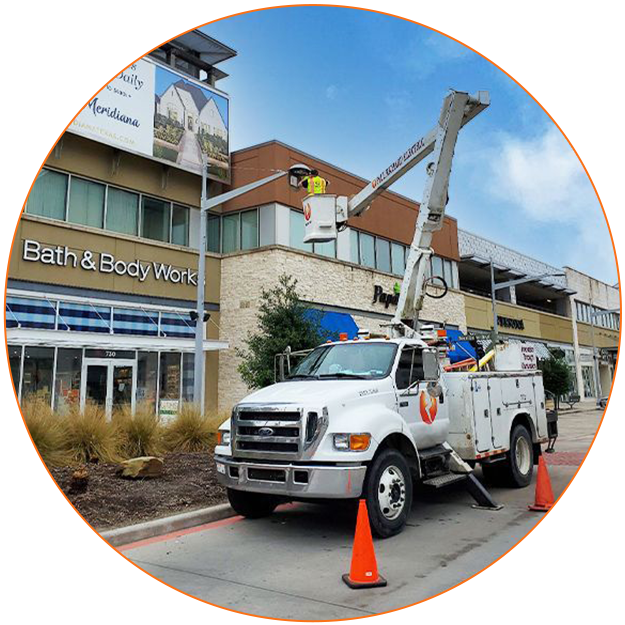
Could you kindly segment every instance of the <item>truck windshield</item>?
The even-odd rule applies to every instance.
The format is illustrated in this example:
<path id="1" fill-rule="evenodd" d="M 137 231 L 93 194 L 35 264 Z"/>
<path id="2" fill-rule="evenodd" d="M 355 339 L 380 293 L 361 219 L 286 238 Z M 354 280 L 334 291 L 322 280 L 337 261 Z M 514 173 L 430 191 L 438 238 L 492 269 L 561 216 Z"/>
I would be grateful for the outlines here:
<path id="1" fill-rule="evenodd" d="M 350 343 L 348 344 L 333 344 L 321 346 L 315 349 L 294 368 L 288 379 L 376 379 L 386 377 L 391 370 L 397 347 L 395 343 Z"/>

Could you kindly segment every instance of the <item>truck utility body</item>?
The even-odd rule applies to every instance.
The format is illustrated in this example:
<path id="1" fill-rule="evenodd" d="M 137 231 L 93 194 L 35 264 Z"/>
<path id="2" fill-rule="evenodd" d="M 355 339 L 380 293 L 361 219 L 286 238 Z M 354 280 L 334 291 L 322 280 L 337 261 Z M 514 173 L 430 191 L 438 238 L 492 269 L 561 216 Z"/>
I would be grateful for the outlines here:
<path id="1" fill-rule="evenodd" d="M 475 372 L 442 372 L 438 351 L 418 339 L 373 339 L 332 342 L 316 348 L 293 371 L 288 379 L 251 394 L 234 408 L 231 419 L 221 427 L 220 443 L 215 450 L 219 479 L 229 490 L 234 508 L 248 516 L 261 516 L 285 500 L 368 498 L 379 510 L 372 518 L 373 529 L 380 535 L 391 535 L 402 528 L 412 499 L 412 483 L 419 481 L 435 486 L 466 477 L 472 470 L 469 464 L 478 461 L 496 470 L 518 487 L 528 484 L 541 442 L 546 442 L 547 427 L 541 374 L 537 371 Z M 390 454 L 390 459 L 373 478 L 370 468 Z"/>

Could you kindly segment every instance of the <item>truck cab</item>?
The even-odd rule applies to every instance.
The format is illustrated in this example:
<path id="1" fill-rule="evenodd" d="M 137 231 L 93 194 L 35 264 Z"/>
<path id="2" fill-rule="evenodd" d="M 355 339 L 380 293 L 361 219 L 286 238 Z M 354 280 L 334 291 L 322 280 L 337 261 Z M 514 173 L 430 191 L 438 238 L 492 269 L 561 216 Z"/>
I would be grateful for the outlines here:
<path id="1" fill-rule="evenodd" d="M 373 531 L 384 538 L 402 530 L 411 508 L 414 483 L 467 474 L 472 470 L 463 457 L 474 463 L 482 458 L 493 466 L 495 457 L 501 458 L 500 470 L 511 462 L 519 472 L 513 454 L 509 454 L 512 432 L 501 435 L 495 452 L 491 440 L 485 453 L 478 450 L 477 428 L 484 425 L 476 417 L 471 393 L 477 393 L 475 379 L 486 374 L 444 373 L 439 351 L 420 338 L 360 338 L 322 344 L 310 352 L 283 381 L 249 394 L 233 408 L 232 415 L 219 429 L 215 457 L 219 480 L 226 486 L 233 509 L 248 518 L 269 515 L 280 502 L 294 500 L 366 499 Z M 522 438 L 522 486 L 530 481 L 541 431 L 535 404 L 516 434 Z M 454 437 L 462 442 L 462 458 L 448 442 Z M 512 425 L 514 417 L 508 410 L 505 425 L 498 426 L 497 433 Z"/>

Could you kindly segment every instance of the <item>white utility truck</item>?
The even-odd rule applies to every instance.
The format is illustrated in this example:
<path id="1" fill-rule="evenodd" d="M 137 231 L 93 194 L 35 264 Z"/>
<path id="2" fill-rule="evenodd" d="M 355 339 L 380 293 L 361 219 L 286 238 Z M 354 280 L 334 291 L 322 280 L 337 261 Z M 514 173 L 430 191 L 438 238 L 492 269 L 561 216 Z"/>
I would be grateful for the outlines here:
<path id="1" fill-rule="evenodd" d="M 434 489 L 462 481 L 481 507 L 499 508 L 472 472 L 478 462 L 487 478 L 523 488 L 530 483 L 534 465 L 548 436 L 544 389 L 532 347 L 521 343 L 493 345 L 482 359 L 478 355 L 459 366 L 450 364 L 444 331 L 418 324 L 424 295 L 447 292 L 442 278 L 426 278 L 425 266 L 431 255 L 431 235 L 442 227 L 453 155 L 460 128 L 489 105 L 488 93 L 453 92 L 445 98 L 438 124 L 352 199 L 329 194 L 305 197 L 306 241 L 331 241 L 349 218 L 362 214 L 379 194 L 426 156 L 433 155 L 427 168 L 428 178 L 395 314 L 387 336 L 360 331 L 358 337 L 326 343 L 308 352 L 298 364 L 291 367 L 289 350 L 281 358 L 283 375 L 278 383 L 248 395 L 233 408 L 232 415 L 219 429 L 215 457 L 219 480 L 227 487 L 230 503 L 237 512 L 252 519 L 270 514 L 280 502 L 298 500 L 366 499 L 372 530 L 382 538 L 401 532 L 410 512 L 415 482 Z"/>

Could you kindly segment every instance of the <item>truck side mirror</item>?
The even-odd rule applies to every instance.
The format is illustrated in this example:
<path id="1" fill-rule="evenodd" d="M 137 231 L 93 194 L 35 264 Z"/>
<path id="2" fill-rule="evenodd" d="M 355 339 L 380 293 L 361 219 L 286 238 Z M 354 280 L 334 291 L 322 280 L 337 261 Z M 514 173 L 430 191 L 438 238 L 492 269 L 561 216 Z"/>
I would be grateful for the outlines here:
<path id="1" fill-rule="evenodd" d="M 439 364 L 438 355 L 436 351 L 424 349 L 422 353 L 423 373 L 425 381 L 436 380 L 439 378 Z"/>

